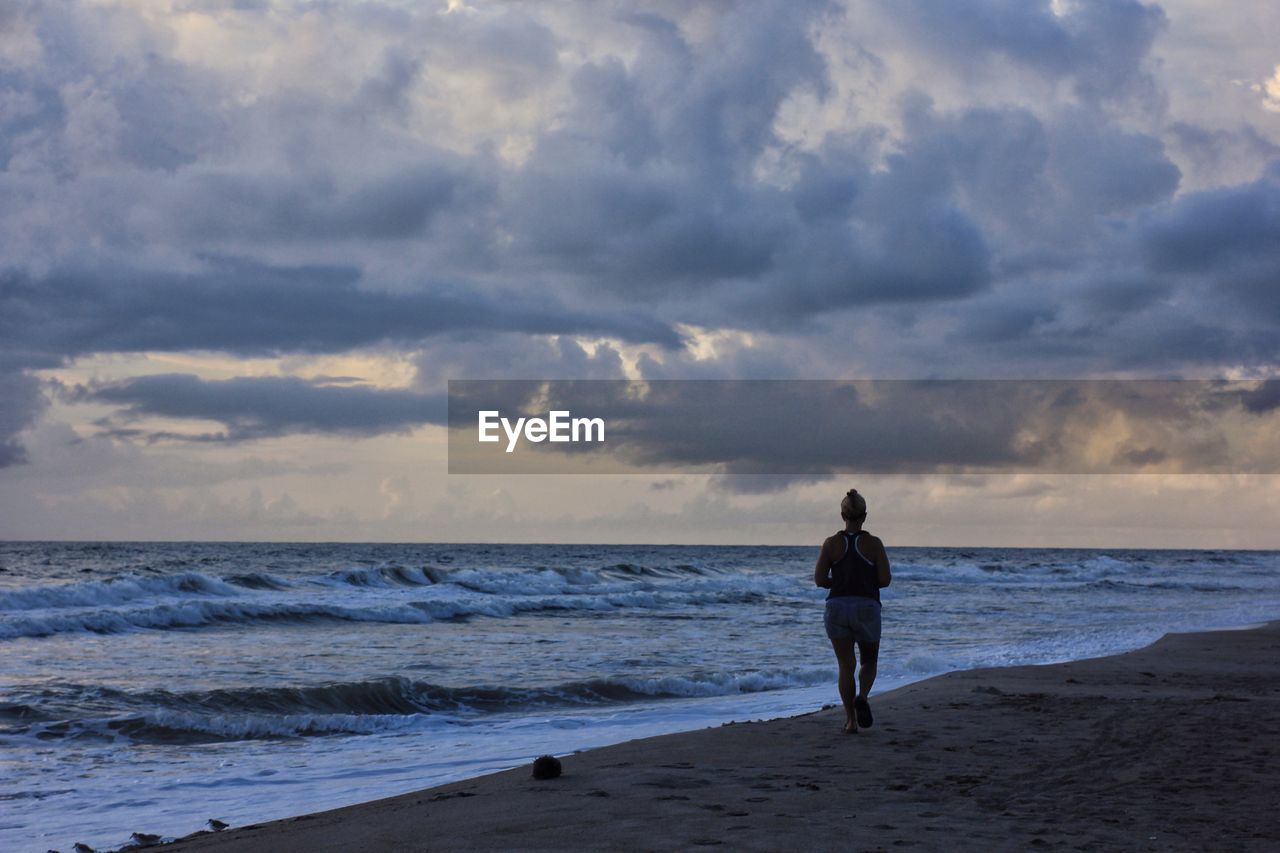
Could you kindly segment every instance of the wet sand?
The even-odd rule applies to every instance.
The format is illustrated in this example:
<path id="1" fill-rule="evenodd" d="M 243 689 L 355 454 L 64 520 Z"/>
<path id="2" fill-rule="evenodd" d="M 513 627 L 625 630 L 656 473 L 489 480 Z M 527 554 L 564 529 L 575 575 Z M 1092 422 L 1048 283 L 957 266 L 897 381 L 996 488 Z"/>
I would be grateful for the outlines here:
<path id="1" fill-rule="evenodd" d="M 564 776 L 553 780 L 533 780 L 527 767 L 355 806 L 189 838 L 164 849 L 178 851 L 342 851 L 476 849 L 599 849 L 684 850 L 703 846 L 764 850 L 1050 850 L 1278 850 L 1280 838 L 1280 621 L 1254 630 L 1172 635 L 1130 654 L 1062 664 L 956 672 L 872 697 L 876 725 L 855 735 L 842 735 L 843 710 L 831 708 L 798 717 L 655 737 L 562 757 Z M 893 667 L 891 637 L 880 662 L 883 671 Z"/>

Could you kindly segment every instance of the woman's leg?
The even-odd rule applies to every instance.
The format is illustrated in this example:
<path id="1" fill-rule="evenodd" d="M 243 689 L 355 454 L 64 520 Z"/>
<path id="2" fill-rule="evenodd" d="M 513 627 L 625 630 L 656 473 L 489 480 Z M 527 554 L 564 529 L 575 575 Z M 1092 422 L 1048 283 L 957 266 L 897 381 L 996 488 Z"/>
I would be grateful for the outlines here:
<path id="1" fill-rule="evenodd" d="M 858 698 L 866 699 L 876 678 L 877 670 L 879 643 L 858 642 L 858 648 L 861 658 L 861 667 L 859 671 L 858 683 L 859 689 L 857 694 Z"/>
<path id="2" fill-rule="evenodd" d="M 854 675 L 856 668 L 856 660 L 854 648 L 854 640 L 850 638 L 831 639 L 831 643 L 839 665 L 838 686 L 842 702 L 846 712 L 846 719 L 845 731 L 851 733 L 857 731 L 857 726 L 854 705 L 857 696 L 857 692 L 854 681 Z"/>

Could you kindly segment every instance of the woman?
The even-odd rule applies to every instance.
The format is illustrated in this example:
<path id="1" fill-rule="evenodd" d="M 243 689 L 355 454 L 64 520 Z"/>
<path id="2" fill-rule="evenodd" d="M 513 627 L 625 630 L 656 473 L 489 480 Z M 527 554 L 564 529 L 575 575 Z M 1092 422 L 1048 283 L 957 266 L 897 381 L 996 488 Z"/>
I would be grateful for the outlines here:
<path id="1" fill-rule="evenodd" d="M 841 516 L 845 523 L 845 528 L 824 541 L 815 569 L 815 585 L 830 589 L 826 602 L 824 624 L 839 664 L 838 687 L 846 713 L 845 733 L 856 733 L 859 726 L 870 727 L 873 722 L 868 696 L 876 676 L 881 627 L 879 590 L 891 583 L 891 569 L 883 544 L 879 538 L 861 528 L 868 514 L 865 499 L 852 488 L 841 501 Z M 855 643 L 861 663 L 855 690 L 854 671 L 857 666 Z"/>

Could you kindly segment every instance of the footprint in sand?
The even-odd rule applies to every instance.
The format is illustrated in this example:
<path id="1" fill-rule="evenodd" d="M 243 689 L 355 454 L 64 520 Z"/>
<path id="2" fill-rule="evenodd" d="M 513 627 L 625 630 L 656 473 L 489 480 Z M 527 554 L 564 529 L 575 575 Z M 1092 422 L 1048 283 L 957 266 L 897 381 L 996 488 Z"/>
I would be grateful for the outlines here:
<path id="1" fill-rule="evenodd" d="M 672 789 L 690 789 L 708 787 L 712 784 L 710 780 L 695 777 L 691 778 L 674 775 L 662 775 L 648 778 L 637 783 L 636 785 Z"/>

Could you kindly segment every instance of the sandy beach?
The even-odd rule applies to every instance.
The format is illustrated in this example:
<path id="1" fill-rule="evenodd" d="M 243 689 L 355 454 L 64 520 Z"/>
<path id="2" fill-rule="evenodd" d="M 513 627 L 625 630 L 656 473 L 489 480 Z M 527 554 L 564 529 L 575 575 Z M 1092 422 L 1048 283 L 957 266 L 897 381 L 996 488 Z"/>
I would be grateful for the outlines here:
<path id="1" fill-rule="evenodd" d="M 1249 630 L 1170 635 L 1133 653 L 1070 663 L 955 672 L 875 696 L 875 726 L 851 736 L 841 735 L 842 712 L 834 707 L 794 718 L 746 723 L 640 740 L 566 756 L 561 779 L 534 781 L 527 767 L 359 805 L 184 839 L 166 848 L 177 851 L 336 851 L 436 849 L 686 849 L 708 845 L 740 849 L 974 849 L 1275 850 L 1280 843 L 1280 790 L 1274 764 L 1280 745 L 1280 626 L 1280 622 Z M 892 667 L 891 645 L 881 667 Z"/>

